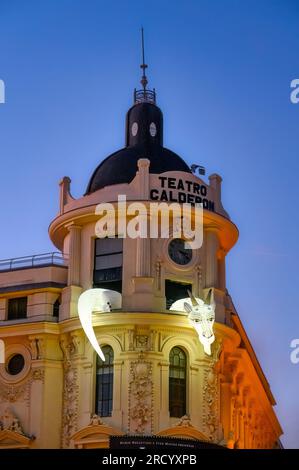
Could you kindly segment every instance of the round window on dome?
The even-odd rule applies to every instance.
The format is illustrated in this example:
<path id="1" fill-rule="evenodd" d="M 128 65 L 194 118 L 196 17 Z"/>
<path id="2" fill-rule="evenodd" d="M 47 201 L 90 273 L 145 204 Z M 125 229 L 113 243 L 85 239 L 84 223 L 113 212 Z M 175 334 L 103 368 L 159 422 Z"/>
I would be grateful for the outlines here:
<path id="1" fill-rule="evenodd" d="M 132 132 L 132 136 L 135 137 L 137 135 L 138 131 L 138 126 L 137 122 L 135 122 L 132 124 L 132 128 L 131 130 Z"/>
<path id="2" fill-rule="evenodd" d="M 155 137 L 157 133 L 157 130 L 156 125 L 153 121 L 150 125 L 149 132 L 150 130 L 150 135 L 153 137 Z"/>
<path id="3" fill-rule="evenodd" d="M 6 367 L 6 371 L 11 375 L 16 375 L 20 373 L 23 370 L 25 363 L 24 357 L 20 354 L 14 354 L 14 355 L 10 357 L 7 363 Z"/>

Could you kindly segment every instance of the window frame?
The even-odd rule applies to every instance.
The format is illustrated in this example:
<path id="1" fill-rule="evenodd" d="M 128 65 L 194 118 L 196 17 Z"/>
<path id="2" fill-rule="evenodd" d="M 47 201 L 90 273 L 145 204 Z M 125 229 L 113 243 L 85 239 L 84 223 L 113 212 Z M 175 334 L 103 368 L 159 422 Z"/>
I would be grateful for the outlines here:
<path id="1" fill-rule="evenodd" d="M 94 406 L 95 412 L 98 416 L 105 417 L 111 417 L 113 412 L 114 386 L 114 352 L 113 347 L 107 344 L 101 348 L 106 359 L 104 363 L 96 353 L 95 364 L 95 385 Z M 108 397 L 106 398 L 99 399 L 100 392 L 103 395 L 105 388 L 108 388 Z M 105 352 L 109 347 L 109 361 L 107 361 L 107 357 Z M 100 378 L 104 378 L 108 376 L 108 382 L 102 381 L 101 383 Z M 99 373 L 100 370 L 103 373 Z"/>
<path id="2" fill-rule="evenodd" d="M 97 288 L 97 287 L 110 289 L 115 290 L 122 293 L 123 271 L 123 239 L 116 236 L 114 238 L 110 237 L 106 237 L 103 239 L 120 239 L 122 242 L 122 250 L 115 251 L 108 253 L 97 254 L 97 242 L 104 240 L 97 237 L 93 238 L 93 258 L 92 277 L 93 287 Z M 110 256 L 117 255 L 122 255 L 121 266 L 118 266 L 111 268 L 96 269 L 96 265 L 97 259 L 106 256 Z M 107 271 L 110 270 L 119 270 L 120 274 L 119 278 L 109 280 L 97 281 L 96 277 L 96 273 L 102 271 Z"/>
<path id="3" fill-rule="evenodd" d="M 187 401 L 188 379 L 187 367 L 188 363 L 188 357 L 187 353 L 183 347 L 179 346 L 175 346 L 170 349 L 169 355 L 169 363 L 168 386 L 169 410 L 169 414 L 170 418 L 180 418 L 187 414 Z M 175 349 L 179 350 L 184 356 L 184 365 L 175 365 L 172 361 L 171 355 Z M 183 372 L 184 377 L 183 379 L 179 378 L 171 377 L 173 371 L 178 372 L 178 375 Z M 183 398 L 181 399 L 172 397 L 178 397 L 180 389 L 183 391 Z M 176 407 L 181 407 L 181 412 L 177 413 L 172 410 Z M 184 383 L 180 383 L 181 379 Z"/>
<path id="4" fill-rule="evenodd" d="M 21 297 L 16 297 L 8 298 L 7 305 L 7 320 L 11 321 L 16 320 L 26 319 L 27 318 L 28 308 L 28 296 L 23 296 Z M 24 301 L 25 305 L 25 312 L 24 312 L 20 315 L 19 311 L 20 309 L 20 305 L 17 310 L 18 310 L 17 314 L 12 316 L 12 312 L 10 310 L 12 304 L 14 303 L 17 305 L 18 301 L 19 303 L 20 301 Z"/>

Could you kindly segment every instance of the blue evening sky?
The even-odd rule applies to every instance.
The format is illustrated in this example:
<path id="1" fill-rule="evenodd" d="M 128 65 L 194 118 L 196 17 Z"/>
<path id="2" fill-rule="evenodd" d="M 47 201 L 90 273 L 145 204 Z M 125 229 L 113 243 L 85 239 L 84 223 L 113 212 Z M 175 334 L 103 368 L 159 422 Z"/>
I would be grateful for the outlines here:
<path id="1" fill-rule="evenodd" d="M 58 210 L 58 180 L 65 175 L 71 176 L 73 196 L 83 195 L 92 171 L 104 157 L 123 146 L 125 113 L 132 103 L 132 89 L 140 83 L 140 25 L 145 26 L 146 58 L 150 85 L 156 87 L 165 122 L 164 144 L 181 155 L 189 164 L 199 162 L 205 166 L 208 174 L 218 172 L 223 178 L 223 203 L 240 230 L 240 240 L 227 258 L 227 285 L 277 401 L 276 411 L 285 432 L 282 441 L 286 447 L 299 447 L 299 366 L 290 362 L 290 341 L 299 337 L 298 302 L 298 172 L 298 145 L 299 106 L 290 102 L 290 81 L 299 77 L 299 2 L 295 0 L 193 0 L 112 1 L 92 0 L 0 0 L 0 78 L 6 83 L 6 103 L 0 105 L 1 211 L 0 259 L 50 251 L 54 249 L 47 235 L 47 226 Z"/>

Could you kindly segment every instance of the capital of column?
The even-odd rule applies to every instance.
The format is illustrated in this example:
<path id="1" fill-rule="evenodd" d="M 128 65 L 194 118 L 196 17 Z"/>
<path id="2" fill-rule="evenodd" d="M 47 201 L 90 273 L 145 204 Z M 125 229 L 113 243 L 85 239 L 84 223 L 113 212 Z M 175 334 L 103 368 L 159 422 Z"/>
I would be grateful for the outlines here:
<path id="1" fill-rule="evenodd" d="M 81 230 L 82 228 L 82 226 L 78 224 L 75 223 L 75 222 L 71 222 L 65 225 L 65 226 L 68 230 L 70 232 L 77 230 Z"/>

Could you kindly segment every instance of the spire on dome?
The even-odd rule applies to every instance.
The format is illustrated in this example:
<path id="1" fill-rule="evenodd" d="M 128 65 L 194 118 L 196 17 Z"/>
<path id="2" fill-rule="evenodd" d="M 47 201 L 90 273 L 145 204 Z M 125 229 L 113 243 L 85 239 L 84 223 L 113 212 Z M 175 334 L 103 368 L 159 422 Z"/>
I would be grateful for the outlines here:
<path id="1" fill-rule="evenodd" d="M 145 73 L 148 66 L 145 63 L 144 39 L 144 30 L 142 26 L 141 30 L 142 48 L 142 63 L 140 67 L 143 71 L 143 73 L 141 79 L 142 90 L 138 90 L 134 89 L 134 104 L 142 103 L 143 102 L 147 102 L 156 104 L 156 96 L 155 89 L 151 90 L 147 89 L 148 80 L 147 79 L 146 73 Z"/>

